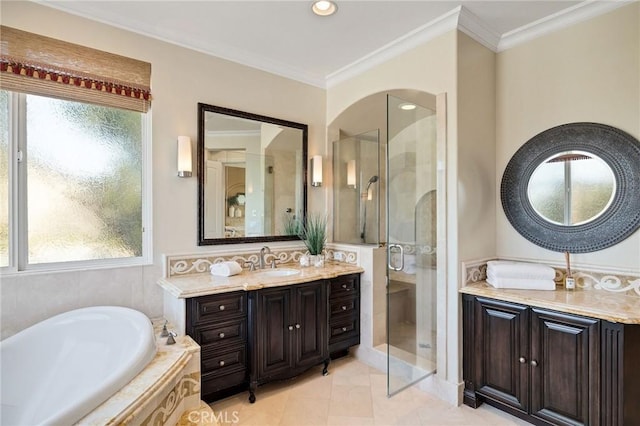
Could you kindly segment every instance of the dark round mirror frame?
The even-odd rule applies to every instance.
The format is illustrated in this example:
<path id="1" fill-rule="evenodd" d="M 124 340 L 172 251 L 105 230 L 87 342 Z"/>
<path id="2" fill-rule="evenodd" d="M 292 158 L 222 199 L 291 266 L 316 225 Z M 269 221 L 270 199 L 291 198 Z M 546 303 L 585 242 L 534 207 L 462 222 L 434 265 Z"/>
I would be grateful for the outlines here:
<path id="1" fill-rule="evenodd" d="M 615 245 L 633 234 L 640 226 L 640 141 L 621 130 L 604 124 L 580 122 L 561 125 L 542 132 L 527 141 L 514 155 L 509 162 L 503 174 L 501 186 L 501 200 L 504 211 L 510 223 L 526 239 L 539 246 L 556 252 L 586 253 L 600 250 Z M 616 181 L 616 193 L 608 209 L 593 221 L 575 226 L 566 226 L 550 223 L 537 214 L 528 199 L 527 190 L 530 178 L 537 167 L 543 162 L 555 154 L 572 150 L 578 150 L 592 153 L 606 162 L 612 170 Z"/>

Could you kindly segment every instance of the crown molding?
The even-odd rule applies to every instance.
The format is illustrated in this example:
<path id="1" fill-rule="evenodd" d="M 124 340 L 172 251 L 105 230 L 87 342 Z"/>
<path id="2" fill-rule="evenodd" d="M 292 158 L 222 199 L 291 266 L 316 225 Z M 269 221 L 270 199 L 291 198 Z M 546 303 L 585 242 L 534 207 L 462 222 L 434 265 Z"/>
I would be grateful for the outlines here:
<path id="1" fill-rule="evenodd" d="M 620 7 L 633 3 L 638 0 L 612 0 L 608 1 L 592 0 L 587 0 L 583 2 L 549 16 L 503 34 L 497 46 L 496 52 L 501 52 L 534 39 L 556 31 L 573 25 L 583 21 L 612 11 Z"/>
<path id="2" fill-rule="evenodd" d="M 358 75 L 393 58 L 456 28 L 494 52 L 500 52 L 577 23 L 609 12 L 639 0 L 587 0 L 564 10 L 501 35 L 478 17 L 462 6 L 458 6 L 450 11 L 353 62 L 325 76 L 319 75 L 312 75 L 308 72 L 269 58 L 222 45 L 207 45 L 198 40 L 189 39 L 178 42 L 168 36 L 159 36 L 144 29 L 134 29 L 129 26 L 120 24 L 107 18 L 97 18 L 65 6 L 64 2 L 54 4 L 40 0 L 33 0 L 37 3 L 52 8 L 178 46 L 240 64 L 305 84 L 325 89 L 329 88 Z"/>
<path id="3" fill-rule="evenodd" d="M 494 52 L 497 50 L 501 35 L 474 14 L 464 7 L 461 7 L 458 23 L 458 29 L 467 35 Z"/>
<path id="4" fill-rule="evenodd" d="M 434 38 L 457 28 L 459 16 L 462 7 L 458 6 L 450 11 L 378 49 L 371 52 L 363 57 L 340 69 L 327 75 L 326 82 L 326 88 L 332 87 L 387 61 Z"/>

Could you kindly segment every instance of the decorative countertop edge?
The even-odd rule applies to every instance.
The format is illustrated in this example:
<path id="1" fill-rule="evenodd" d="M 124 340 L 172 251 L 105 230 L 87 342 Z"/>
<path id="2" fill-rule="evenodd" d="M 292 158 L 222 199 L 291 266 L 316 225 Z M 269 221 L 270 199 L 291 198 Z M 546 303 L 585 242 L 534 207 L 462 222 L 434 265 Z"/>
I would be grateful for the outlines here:
<path id="1" fill-rule="evenodd" d="M 267 277 L 262 274 L 272 269 L 261 270 L 250 272 L 245 271 L 232 277 L 221 277 L 213 276 L 209 273 L 193 274 L 177 277 L 158 279 L 157 284 L 176 298 L 188 298 L 237 291 L 251 291 L 265 288 L 300 284 L 318 280 L 335 278 L 344 275 L 364 272 L 364 268 L 344 263 L 338 263 L 326 262 L 324 267 L 311 267 L 301 268 L 297 265 L 281 265 L 282 268 L 293 268 L 301 270 L 300 274 L 288 276 Z"/>
<path id="2" fill-rule="evenodd" d="M 640 324 L 640 298 L 632 297 L 623 294 L 576 290 L 566 290 L 560 287 L 554 291 L 503 289 L 498 289 L 491 286 L 484 281 L 480 281 L 465 286 L 460 289 L 460 293 L 490 298 L 568 313 L 606 320 L 613 322 L 628 324 Z"/>

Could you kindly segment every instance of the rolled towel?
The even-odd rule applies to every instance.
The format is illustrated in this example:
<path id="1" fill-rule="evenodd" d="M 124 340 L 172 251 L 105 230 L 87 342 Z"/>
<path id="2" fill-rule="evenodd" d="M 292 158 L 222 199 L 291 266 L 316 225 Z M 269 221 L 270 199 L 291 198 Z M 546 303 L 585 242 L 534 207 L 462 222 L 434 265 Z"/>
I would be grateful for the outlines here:
<path id="1" fill-rule="evenodd" d="M 555 290 L 556 286 L 553 280 L 534 279 L 522 278 L 487 278 L 487 282 L 495 288 L 508 289 L 533 290 Z"/>
<path id="2" fill-rule="evenodd" d="M 504 278 L 517 278 L 530 279 L 553 280 L 555 277 L 555 271 L 552 267 L 545 265 L 533 263 L 506 261 L 489 261 L 487 264 L 487 276 L 495 279 Z"/>
<path id="3" fill-rule="evenodd" d="M 239 263 L 235 261 L 227 261 L 223 262 L 217 263 L 211 265 L 210 270 L 212 275 L 229 277 L 241 273 L 242 269 Z"/>

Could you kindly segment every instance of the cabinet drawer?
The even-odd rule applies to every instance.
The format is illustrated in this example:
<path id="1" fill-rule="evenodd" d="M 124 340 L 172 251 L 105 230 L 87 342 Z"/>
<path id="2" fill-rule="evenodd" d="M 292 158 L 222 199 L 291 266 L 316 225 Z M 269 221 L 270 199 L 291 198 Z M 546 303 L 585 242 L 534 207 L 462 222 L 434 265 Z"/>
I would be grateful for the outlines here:
<path id="1" fill-rule="evenodd" d="M 204 375 L 223 375 L 232 373 L 232 372 L 246 369 L 246 345 L 242 345 L 225 351 L 215 350 L 203 351 L 201 357 L 201 373 Z"/>
<path id="2" fill-rule="evenodd" d="M 330 325 L 330 331 L 329 342 L 330 344 L 344 339 L 348 339 L 359 335 L 359 319 L 355 316 L 350 316 L 352 317 L 345 318 L 338 321 L 333 321 Z"/>
<path id="3" fill-rule="evenodd" d="M 247 380 L 247 371 L 244 369 L 223 375 L 208 373 L 210 374 L 203 374 L 201 378 L 201 395 L 204 397 L 213 393 L 235 387 L 241 385 L 246 384 Z"/>
<path id="4" fill-rule="evenodd" d="M 190 301 L 194 304 L 192 312 L 194 325 L 206 322 L 217 321 L 240 316 L 246 316 L 247 308 L 247 303 L 246 292 L 242 291 L 240 292 L 228 293 L 205 296 L 192 299 Z"/>
<path id="5" fill-rule="evenodd" d="M 195 327 L 192 338 L 201 346 L 204 351 L 208 346 L 217 347 L 229 344 L 245 344 L 247 336 L 247 320 L 243 318 L 230 321 Z"/>
<path id="6" fill-rule="evenodd" d="M 355 313 L 359 313 L 359 298 L 355 295 L 351 297 L 346 297 L 331 299 L 330 304 L 330 322 L 333 322 L 335 316 L 349 315 L 353 315 Z"/>
<path id="7" fill-rule="evenodd" d="M 359 294 L 359 275 L 346 275 L 331 280 L 330 287 L 330 299 L 335 299 L 336 297 L 340 297 L 349 295 Z"/>

